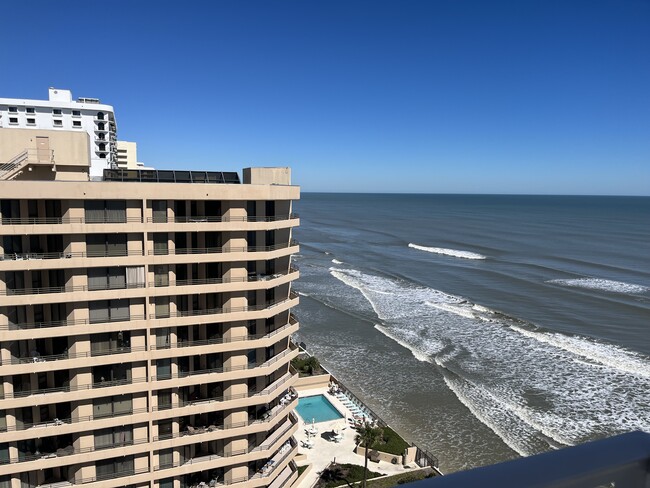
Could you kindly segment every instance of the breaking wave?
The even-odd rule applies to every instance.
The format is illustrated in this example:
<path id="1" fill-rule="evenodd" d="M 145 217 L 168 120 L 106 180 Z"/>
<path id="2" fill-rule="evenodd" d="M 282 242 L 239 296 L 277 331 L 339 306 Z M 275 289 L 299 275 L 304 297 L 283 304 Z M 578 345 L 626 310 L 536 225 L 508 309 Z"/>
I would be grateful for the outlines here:
<path id="1" fill-rule="evenodd" d="M 583 288 L 587 289 L 629 294 L 635 294 L 644 293 L 650 291 L 650 288 L 641 285 L 633 284 L 617 281 L 598 278 L 579 278 L 577 279 L 556 279 L 547 281 L 547 283 L 556 284 L 564 286 Z"/>
<path id="2" fill-rule="evenodd" d="M 478 260 L 482 260 L 486 259 L 486 256 L 480 254 L 467 251 L 435 247 L 427 247 L 418 245 L 409 242 L 408 247 L 422 251 L 438 254 L 460 258 Z"/>
<path id="3" fill-rule="evenodd" d="M 333 259 L 330 261 L 334 264 L 339 265 L 343 264 L 342 262 L 336 259 Z"/>
<path id="4" fill-rule="evenodd" d="M 448 387 L 469 410 L 519 454 L 528 455 L 632 430 L 650 430 L 650 358 L 619 347 L 588 338 L 544 331 L 465 299 L 434 289 L 350 269 L 329 268 L 331 275 L 362 293 L 382 322 L 374 328 L 408 349 L 417 360 L 437 364 Z"/>

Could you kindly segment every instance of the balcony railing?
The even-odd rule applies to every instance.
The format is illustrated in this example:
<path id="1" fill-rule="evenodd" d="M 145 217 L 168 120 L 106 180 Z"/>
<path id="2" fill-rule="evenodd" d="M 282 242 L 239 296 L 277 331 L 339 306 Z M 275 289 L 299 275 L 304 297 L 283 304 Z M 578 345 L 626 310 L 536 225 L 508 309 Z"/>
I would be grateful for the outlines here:
<path id="1" fill-rule="evenodd" d="M 0 325 L 0 330 L 22 330 L 46 328 L 72 326 L 91 324 L 110 323 L 140 320 L 147 318 L 143 315 L 139 315 L 129 314 L 131 315 L 117 316 L 99 320 L 91 319 L 72 319 L 44 322 L 22 323 L 12 323 Z"/>
<path id="2" fill-rule="evenodd" d="M 283 435 L 290 431 L 296 421 L 292 419 L 269 436 L 270 440 L 268 439 L 258 446 L 235 450 L 228 452 L 210 454 L 157 466 L 153 467 L 155 471 L 189 465 L 225 458 L 239 456 L 255 452 L 262 452 L 271 449 Z"/>
<path id="3" fill-rule="evenodd" d="M 175 223 L 211 223 L 234 222 L 273 222 L 297 219 L 300 217 L 295 212 L 288 215 L 264 216 L 192 216 L 174 217 L 173 219 L 168 219 L 166 216 L 162 217 L 147 217 L 147 223 L 166 223 L 171 220 Z"/>
<path id="4" fill-rule="evenodd" d="M 277 354 L 265 362 L 228 367 L 220 367 L 189 371 L 181 371 L 177 373 L 161 374 L 151 377 L 151 381 L 162 381 L 212 374 L 217 374 L 238 371 L 253 370 L 270 366 L 293 352 L 296 348 L 291 346 Z"/>
<path id="5" fill-rule="evenodd" d="M 288 323 L 267 334 L 263 334 L 229 337 L 222 337 L 211 339 L 188 341 L 184 341 L 166 345 L 154 345 L 150 346 L 150 350 L 170 349 L 174 348 L 197 347 L 219 344 L 247 341 L 270 338 L 281 333 L 298 322 L 296 317 L 291 313 Z"/>
<path id="6" fill-rule="evenodd" d="M 103 291 L 144 288 L 147 285 L 142 281 L 141 283 L 129 283 L 98 285 L 88 286 L 89 285 L 66 286 L 46 287 L 30 288 L 8 289 L 0 291 L 0 295 L 11 296 L 36 295 L 60 293 L 67 293 L 87 291 Z"/>
<path id="7" fill-rule="evenodd" d="M 143 251 L 139 250 L 118 250 L 116 251 L 100 251 L 78 252 L 36 252 L 20 253 L 0 254 L 0 261 L 37 260 L 64 259 L 86 257 L 90 258 L 107 257 L 143 256 Z"/>
<path id="8" fill-rule="evenodd" d="M 96 218 L 74 217 L 21 217 L 19 218 L 1 218 L 2 225 L 47 225 L 70 224 L 112 224 L 117 223 L 121 224 L 128 223 L 143 223 L 143 217 L 112 217 Z"/>
<path id="9" fill-rule="evenodd" d="M 287 299 L 281 299 L 270 301 L 265 304 L 249 306 L 233 307 L 220 307 L 209 309 L 169 312 L 162 314 L 150 314 L 150 319 L 159 319 L 178 318 L 198 316 L 221 314 L 240 312 L 261 311 L 270 309 L 282 304 L 289 302 L 290 300 L 298 298 L 298 295 L 292 291 Z"/>
<path id="10" fill-rule="evenodd" d="M 139 346 L 137 347 L 122 347 L 99 350 L 88 351 L 79 353 L 73 353 L 67 352 L 59 354 L 30 356 L 14 357 L 7 361 L 0 361 L 0 365 L 12 365 L 27 364 L 65 360 L 112 355 L 123 354 L 146 351 L 146 346 Z"/>
<path id="11" fill-rule="evenodd" d="M 246 277 L 235 277 L 194 279 L 170 281 L 169 280 L 159 279 L 149 283 L 150 287 L 190 286 L 233 283 L 267 281 L 287 276 L 294 273 L 298 272 L 298 266 L 292 265 L 287 272 L 271 274 L 269 275 L 250 275 Z"/>
<path id="12" fill-rule="evenodd" d="M 297 451 L 297 446 L 289 442 L 285 443 L 271 459 L 273 460 L 273 465 L 265 471 L 261 471 L 251 476 L 240 477 L 229 480 L 217 481 L 215 480 L 209 483 L 209 488 L 214 488 L 224 486 L 229 486 L 247 482 L 251 480 L 270 477 L 276 472 L 278 468 L 288 457 L 292 457 Z M 191 484 L 183 482 L 181 484 L 181 488 L 200 488 L 208 483 L 198 484 Z"/>
<path id="13" fill-rule="evenodd" d="M 30 396 L 66 392 L 81 391 L 133 384 L 146 382 L 147 378 L 138 378 L 134 379 L 126 379 L 102 381 L 79 385 L 68 385 L 56 387 L 28 390 L 24 390 L 4 393 L 4 396 L 0 396 L 3 399 L 12 399 L 25 398 Z"/>
<path id="14" fill-rule="evenodd" d="M 142 444 L 149 442 L 148 438 L 143 438 L 134 440 L 126 441 L 103 446 L 91 446 L 84 448 L 75 448 L 71 446 L 60 448 L 53 452 L 48 453 L 46 452 L 41 453 L 23 454 L 16 458 L 7 458 L 0 460 L 0 464 L 12 464 L 39 460 L 43 460 L 55 458 L 59 458 L 72 455 L 84 454 L 92 452 L 125 447 Z"/>
<path id="15" fill-rule="evenodd" d="M 298 245 L 297 241 L 292 239 L 287 243 L 278 244 L 270 246 L 253 246 L 235 247 L 229 246 L 198 248 L 192 248 L 158 249 L 149 250 L 148 255 L 181 255 L 204 254 L 219 254 L 224 253 L 247 252 L 253 253 L 256 252 L 267 252 L 284 249 Z"/>
<path id="16" fill-rule="evenodd" d="M 269 423 L 278 417 L 285 415 L 289 412 L 288 408 L 291 402 L 276 405 L 267 415 L 262 418 L 251 421 L 246 421 L 226 424 L 226 423 L 201 427 L 195 427 L 192 431 L 188 430 L 182 432 L 159 435 L 153 437 L 153 441 L 159 441 L 173 439 L 188 436 L 197 436 L 204 433 L 209 433 L 219 431 L 224 431 L 261 424 Z M 297 399 L 297 394 L 294 389 L 290 389 L 293 398 Z"/>
<path id="17" fill-rule="evenodd" d="M 215 397 L 203 398 L 192 400 L 183 400 L 173 403 L 159 405 L 151 408 L 153 412 L 187 407 L 191 406 L 204 405 L 212 403 L 217 403 L 247 398 L 257 398 L 263 396 L 267 396 L 281 387 L 292 378 L 296 376 L 297 372 L 294 370 L 284 375 L 264 389 L 258 392 L 254 389 L 252 389 L 246 393 L 231 395 L 224 395 Z"/>
<path id="18" fill-rule="evenodd" d="M 647 488 L 650 484 L 650 434 L 641 432 L 633 432 L 622 435 L 502 463 L 411 483 L 404 485 L 410 488 L 461 488 L 480 487 L 517 488 L 534 486 L 541 488 L 561 487 L 566 488 L 587 488 L 606 487 Z"/>
<path id="19" fill-rule="evenodd" d="M 70 425 L 78 423 L 126 416 L 130 416 L 148 412 L 148 408 L 134 409 L 130 408 L 123 411 L 113 412 L 107 414 L 99 415 L 82 416 L 71 418 L 55 418 L 33 423 L 24 423 L 20 425 L 12 426 L 8 426 L 4 431 L 19 431 L 28 430 L 34 428 L 39 428 L 58 427 L 64 425 Z"/>

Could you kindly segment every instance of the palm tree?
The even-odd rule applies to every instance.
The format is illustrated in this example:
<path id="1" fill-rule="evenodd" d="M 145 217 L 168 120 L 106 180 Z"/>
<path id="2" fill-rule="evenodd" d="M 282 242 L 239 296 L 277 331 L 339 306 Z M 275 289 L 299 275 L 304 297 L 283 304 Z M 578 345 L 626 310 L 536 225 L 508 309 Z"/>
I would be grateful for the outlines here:
<path id="1" fill-rule="evenodd" d="M 366 488 L 366 481 L 367 477 L 369 453 L 372 446 L 382 439 L 383 439 L 383 430 L 378 427 L 373 427 L 370 423 L 366 421 L 363 427 L 359 427 L 358 432 L 355 438 L 355 442 L 365 447 L 365 456 L 364 472 L 362 488 Z"/>
<path id="2" fill-rule="evenodd" d="M 307 370 L 310 374 L 310 375 L 314 375 L 314 373 L 320 369 L 320 364 L 319 360 L 315 357 L 314 356 L 310 356 L 304 363 Z"/>

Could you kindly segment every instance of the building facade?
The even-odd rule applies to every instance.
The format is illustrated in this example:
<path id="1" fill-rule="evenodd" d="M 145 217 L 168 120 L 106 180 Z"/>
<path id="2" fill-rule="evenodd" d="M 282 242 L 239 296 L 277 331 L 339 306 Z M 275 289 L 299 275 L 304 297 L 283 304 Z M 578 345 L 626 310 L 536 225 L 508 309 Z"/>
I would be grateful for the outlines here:
<path id="1" fill-rule="evenodd" d="M 117 140 L 117 156 L 116 163 L 118 168 L 123 169 L 139 169 L 137 168 L 145 169 L 144 164 L 137 161 L 137 142 L 121 141 Z"/>
<path id="2" fill-rule="evenodd" d="M 298 375 L 289 364 L 298 352 L 289 339 L 299 326 L 291 310 L 299 301 L 290 284 L 299 276 L 290 259 L 299 249 L 291 234 L 300 221 L 292 212 L 293 201 L 299 198 L 299 187 L 291 185 L 289 168 L 251 168 L 244 170 L 242 184 L 236 173 L 107 169 L 103 181 L 39 180 L 37 171 L 25 171 L 9 181 L 0 182 L 0 488 L 64 487 L 77 484 L 91 487 L 182 488 L 230 485 L 243 488 L 288 486 L 298 476 L 294 465 L 297 397 L 292 387 Z M 23 106 L 18 117 L 29 117 Z"/>
<path id="3" fill-rule="evenodd" d="M 90 159 L 90 179 L 100 179 L 104 169 L 114 167 L 117 163 L 117 148 L 116 144 L 117 128 L 113 108 L 109 105 L 101 104 L 98 99 L 90 98 L 80 98 L 75 102 L 69 90 L 50 88 L 48 100 L 39 100 L 0 98 L 0 128 L 13 129 L 32 129 L 62 131 L 72 131 L 87 134 L 88 138 L 88 155 Z M 14 157 L 20 157 L 20 152 L 0 162 L 5 163 Z"/>

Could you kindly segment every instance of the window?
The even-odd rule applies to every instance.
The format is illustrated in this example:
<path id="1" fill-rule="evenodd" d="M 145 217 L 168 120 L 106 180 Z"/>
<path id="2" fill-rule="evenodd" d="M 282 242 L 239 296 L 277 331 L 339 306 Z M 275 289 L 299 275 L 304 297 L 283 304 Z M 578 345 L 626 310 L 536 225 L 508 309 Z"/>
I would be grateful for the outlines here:
<path id="1" fill-rule="evenodd" d="M 85 223 L 126 223 L 126 200 L 87 200 L 85 203 Z"/>
<path id="2" fill-rule="evenodd" d="M 27 125 L 35 125 L 35 118 L 27 118 Z"/>
<path id="3" fill-rule="evenodd" d="M 9 119 L 9 123 L 12 124 L 18 124 L 18 118 L 16 117 L 10 117 Z"/>
<path id="4" fill-rule="evenodd" d="M 33 114 L 35 113 L 35 109 L 32 107 L 27 107 L 26 109 L 26 113 L 29 114 Z"/>
<path id="5" fill-rule="evenodd" d="M 10 113 L 17 113 L 17 107 L 8 107 L 9 114 Z"/>
<path id="6" fill-rule="evenodd" d="M 53 122 L 54 127 L 62 127 L 62 120 L 57 120 L 56 118 Z"/>
<path id="7" fill-rule="evenodd" d="M 104 300 L 89 302 L 89 321 L 91 324 L 121 321 L 128 321 L 130 317 L 129 304 L 129 299 L 119 299 L 117 300 Z"/>
<path id="8" fill-rule="evenodd" d="M 56 115 L 61 115 L 62 113 L 61 109 L 53 109 L 53 114 Z"/>
<path id="9" fill-rule="evenodd" d="M 96 463 L 96 481 L 110 479 L 117 477 L 128 476 L 134 474 L 134 465 L 133 456 L 126 456 L 124 457 L 98 461 Z"/>
<path id="10" fill-rule="evenodd" d="M 80 128 L 81 126 L 81 121 L 75 121 L 77 120 L 73 121 L 73 127 L 75 127 Z"/>
<path id="11" fill-rule="evenodd" d="M 119 446 L 132 445 L 133 441 L 133 428 L 130 426 L 122 426 L 118 427 L 97 430 L 94 434 L 95 446 L 96 449 L 109 448 Z"/>
<path id="12" fill-rule="evenodd" d="M 121 415 L 130 414 L 132 411 L 132 404 L 131 395 L 122 395 L 120 396 L 106 397 L 93 400 L 93 408 L 94 418 L 98 418 L 116 415 Z"/>
<path id="13" fill-rule="evenodd" d="M 81 115 L 81 114 L 80 110 L 73 110 L 72 112 L 72 116 L 75 117 L 80 117 Z"/>

